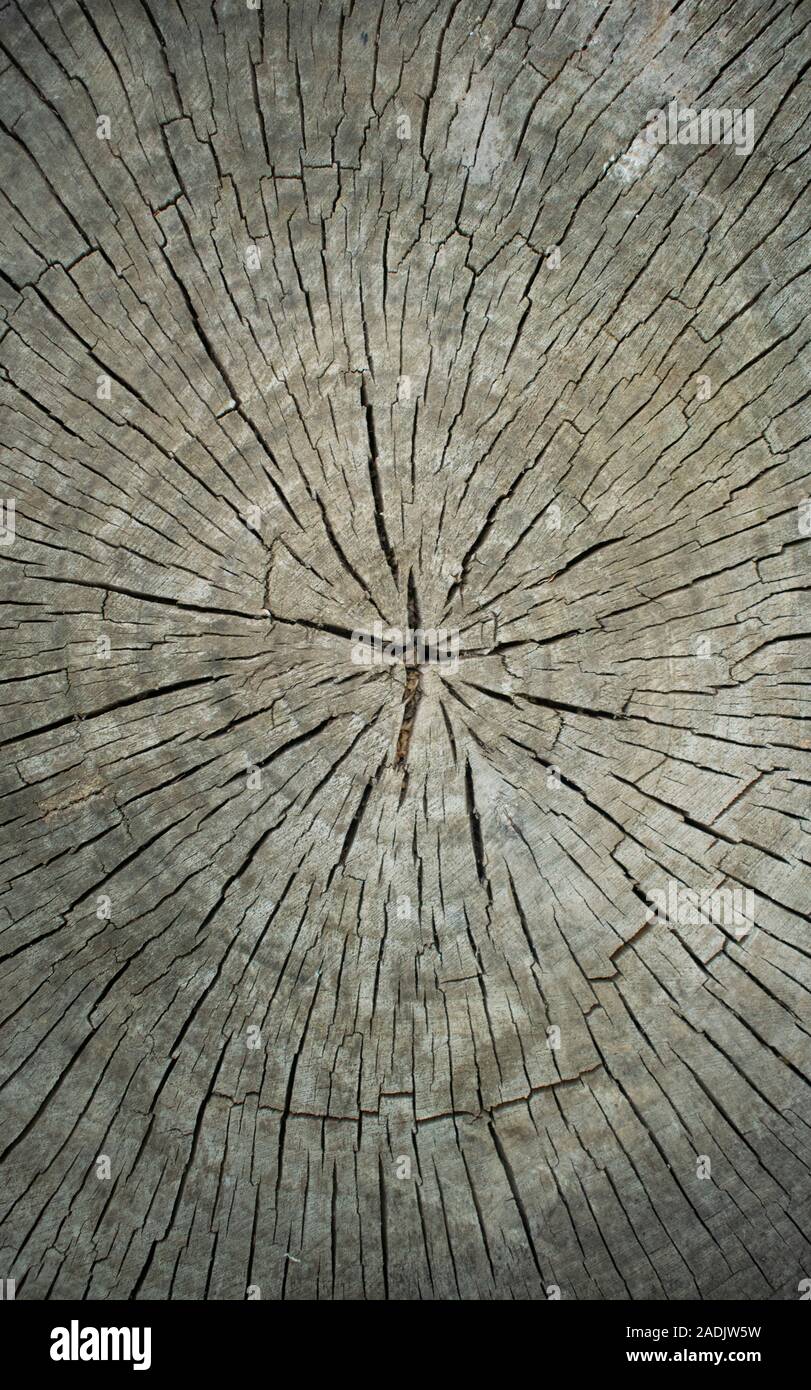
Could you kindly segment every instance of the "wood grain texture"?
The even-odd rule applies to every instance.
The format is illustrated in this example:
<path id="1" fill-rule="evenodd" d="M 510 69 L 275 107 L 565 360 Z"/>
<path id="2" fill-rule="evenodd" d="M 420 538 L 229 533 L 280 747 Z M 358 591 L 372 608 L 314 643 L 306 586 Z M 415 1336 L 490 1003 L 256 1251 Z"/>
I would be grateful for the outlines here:
<path id="1" fill-rule="evenodd" d="M 781 0 L 410 0 L 29 0 L 0 9 L 0 494 L 16 503 L 16 533 L 0 547 L 3 583 L 0 1270 L 29 1299 L 791 1299 L 811 1272 L 808 742 L 809 88 L 809 6 Z M 755 147 L 651 144 L 647 116 L 676 98 L 688 107 L 755 111 Z M 458 633 L 459 661 L 353 662 L 353 636 L 379 625 Z M 657 894 L 751 893 L 749 927 L 656 917 Z"/>

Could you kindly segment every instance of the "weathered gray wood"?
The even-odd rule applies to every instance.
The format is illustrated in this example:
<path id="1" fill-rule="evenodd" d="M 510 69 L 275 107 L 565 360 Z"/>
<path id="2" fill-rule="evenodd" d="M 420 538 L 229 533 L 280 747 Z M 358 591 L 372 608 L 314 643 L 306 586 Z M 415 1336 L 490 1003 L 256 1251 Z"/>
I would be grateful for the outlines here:
<path id="1" fill-rule="evenodd" d="M 809 1244 L 808 585 L 808 172 L 808 7 L 760 0 L 700 3 L 312 0 L 27 0 L 0 10 L 1 496 L 16 501 L 16 535 L 0 548 L 4 584 L 2 769 L 0 1271 L 24 1298 L 794 1298 L 811 1269 Z M 755 148 L 652 144 L 648 113 L 676 98 L 686 107 L 754 110 Z M 459 632 L 460 660 L 355 664 L 352 635 L 379 624 Z M 752 930 L 651 916 L 669 891 L 751 890 Z"/>

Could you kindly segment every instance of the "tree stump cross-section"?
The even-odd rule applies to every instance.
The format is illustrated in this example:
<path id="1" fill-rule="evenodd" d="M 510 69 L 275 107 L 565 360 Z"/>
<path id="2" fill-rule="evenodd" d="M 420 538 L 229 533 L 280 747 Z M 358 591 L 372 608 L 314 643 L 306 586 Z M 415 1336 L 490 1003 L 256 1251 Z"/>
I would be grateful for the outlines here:
<path id="1" fill-rule="evenodd" d="M 811 1272 L 808 664 L 809 410 L 809 7 L 775 0 L 288 0 L 21 0 L 0 8 L 0 347 L 3 645 L 0 1087 L 0 1273 L 23 1299 L 794 1299 Z"/>

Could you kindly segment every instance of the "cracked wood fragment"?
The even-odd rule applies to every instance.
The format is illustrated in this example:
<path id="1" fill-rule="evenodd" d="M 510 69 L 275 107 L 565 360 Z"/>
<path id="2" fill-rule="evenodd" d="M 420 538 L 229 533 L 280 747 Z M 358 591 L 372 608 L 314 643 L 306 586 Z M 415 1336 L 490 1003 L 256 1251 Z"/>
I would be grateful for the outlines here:
<path id="1" fill-rule="evenodd" d="M 28 1299 L 793 1299 L 810 1272 L 809 996 L 808 496 L 807 9 L 783 4 L 612 0 L 473 4 L 468 0 L 179 4 L 174 0 L 13 0 L 2 8 L 0 368 L 3 617 L 0 1271 Z M 673 99 L 718 133 L 723 112 L 754 112 L 753 142 L 667 143 Z"/>

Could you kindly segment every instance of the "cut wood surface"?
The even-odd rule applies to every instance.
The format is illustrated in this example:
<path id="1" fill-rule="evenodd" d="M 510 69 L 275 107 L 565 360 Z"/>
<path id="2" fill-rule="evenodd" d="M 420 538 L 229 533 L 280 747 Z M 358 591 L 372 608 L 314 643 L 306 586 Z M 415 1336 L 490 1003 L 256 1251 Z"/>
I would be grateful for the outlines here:
<path id="1" fill-rule="evenodd" d="M 23 1299 L 794 1299 L 811 1273 L 809 819 L 809 199 L 811 7 L 777 0 L 342 0 L 29 0 L 0 9 L 0 299 L 3 889 L 0 893 L 0 1273 Z M 754 113 L 754 143 L 667 143 L 651 122 L 675 100 L 685 109 Z"/>

